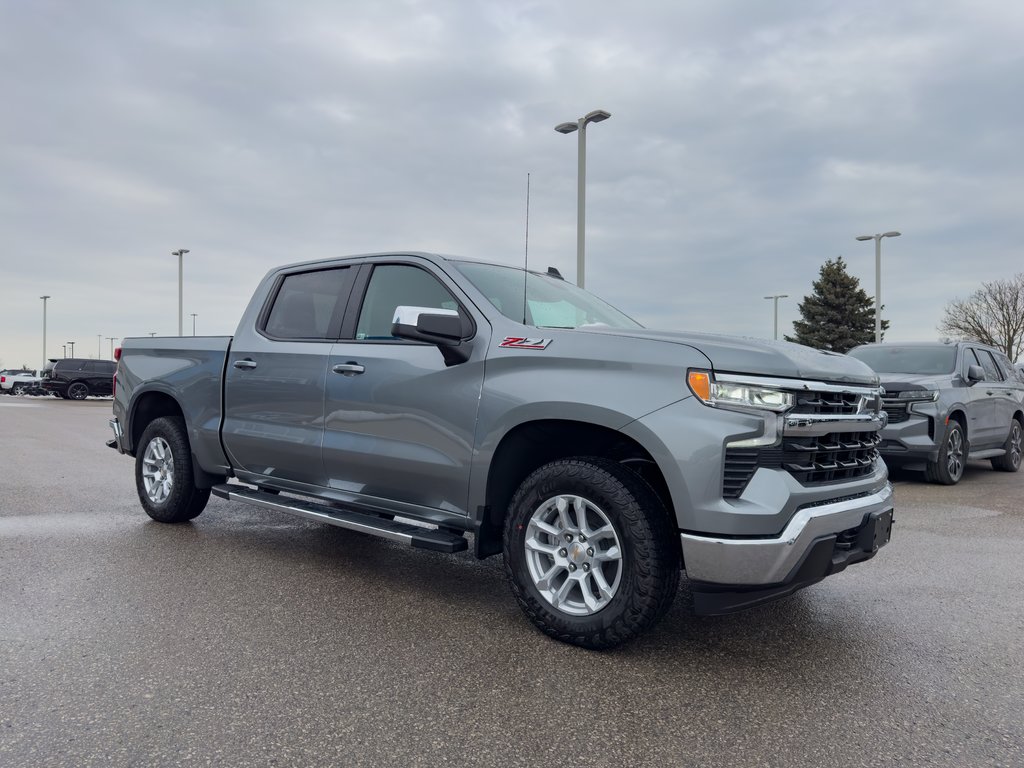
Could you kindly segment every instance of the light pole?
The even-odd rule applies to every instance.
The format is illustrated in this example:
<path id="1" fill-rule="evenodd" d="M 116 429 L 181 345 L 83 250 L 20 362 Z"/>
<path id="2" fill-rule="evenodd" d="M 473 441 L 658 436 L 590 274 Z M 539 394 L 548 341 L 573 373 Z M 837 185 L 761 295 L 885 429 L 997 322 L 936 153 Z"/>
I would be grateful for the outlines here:
<path id="1" fill-rule="evenodd" d="M 875 343 L 881 343 L 881 244 L 881 239 L 887 237 L 897 237 L 902 234 L 896 230 L 884 233 L 871 235 L 856 236 L 856 240 L 860 241 L 875 240 L 875 275 L 876 279 L 875 304 Z"/>
<path id="2" fill-rule="evenodd" d="M 67 358 L 67 346 L 65 345 L 61 345 L 62 347 L 63 353 L 63 357 L 66 358 Z"/>
<path id="3" fill-rule="evenodd" d="M 43 301 L 43 360 L 41 370 L 45 368 L 47 360 L 46 346 L 47 324 L 47 300 L 52 296 L 48 295 L 45 295 L 40 297 Z"/>
<path id="4" fill-rule="evenodd" d="M 197 313 L 191 313 L 192 321 L 193 329 L 192 327 L 193 332 L 193 334 L 192 332 L 193 338 L 196 334 L 196 321 Z"/>
<path id="5" fill-rule="evenodd" d="M 70 347 L 70 354 L 71 358 L 74 358 L 74 346 L 75 342 L 73 341 L 68 341 L 66 346 Z"/>
<path id="6" fill-rule="evenodd" d="M 157 334 L 154 332 L 149 332 L 149 334 L 152 338 L 153 337 Z"/>
<path id="7" fill-rule="evenodd" d="M 585 265 L 584 261 L 585 247 L 585 188 L 586 166 L 586 128 L 588 124 L 606 120 L 611 116 L 609 112 L 602 110 L 594 110 L 574 122 L 565 122 L 555 126 L 555 131 L 566 134 L 578 131 L 578 188 L 577 211 L 577 286 L 583 289 L 585 280 Z"/>
<path id="8" fill-rule="evenodd" d="M 98 337 L 98 350 L 97 359 L 102 359 L 101 345 L 103 337 L 103 334 L 98 334 L 97 339 Z"/>
<path id="9" fill-rule="evenodd" d="M 114 358 L 114 346 L 113 342 L 118 337 L 106 337 L 110 343 L 110 357 L 112 361 Z"/>
<path id="10" fill-rule="evenodd" d="M 786 298 L 789 296 L 784 294 L 766 296 L 763 298 L 773 300 L 774 310 L 774 333 L 773 337 L 776 341 L 778 338 L 778 300 L 781 298 Z"/>
<path id="11" fill-rule="evenodd" d="M 178 256 L 178 264 L 179 268 L 178 273 L 179 280 L 178 291 L 178 336 L 181 337 L 183 333 L 183 255 L 189 253 L 189 249 L 182 248 L 172 252 L 172 255 Z"/>

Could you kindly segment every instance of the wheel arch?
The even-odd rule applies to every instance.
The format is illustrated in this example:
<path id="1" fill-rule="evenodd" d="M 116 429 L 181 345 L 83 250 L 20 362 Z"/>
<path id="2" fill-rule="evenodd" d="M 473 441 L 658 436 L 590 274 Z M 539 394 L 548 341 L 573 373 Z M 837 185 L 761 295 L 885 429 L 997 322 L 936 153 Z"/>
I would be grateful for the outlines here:
<path id="1" fill-rule="evenodd" d="M 630 468 L 650 486 L 662 502 L 674 526 L 675 515 L 667 483 L 657 463 L 649 452 L 637 441 L 617 430 L 593 423 L 561 419 L 539 419 L 518 424 L 504 435 L 493 453 L 488 470 L 483 510 L 478 523 L 476 535 L 476 553 L 481 559 L 501 552 L 504 521 L 513 495 L 526 477 L 536 469 L 552 461 L 575 456 L 595 456 L 614 460 Z"/>
<path id="2" fill-rule="evenodd" d="M 198 488 L 208 488 L 225 480 L 223 475 L 212 474 L 204 470 L 197 458 L 192 441 L 193 432 L 184 411 L 176 399 L 169 393 L 158 390 L 149 390 L 138 395 L 134 400 L 128 412 L 128 433 L 130 440 L 129 454 L 134 456 L 139 449 L 139 442 L 147 426 L 158 418 L 168 417 L 180 420 L 185 428 L 186 439 L 189 440 L 191 460 L 195 483 Z"/>

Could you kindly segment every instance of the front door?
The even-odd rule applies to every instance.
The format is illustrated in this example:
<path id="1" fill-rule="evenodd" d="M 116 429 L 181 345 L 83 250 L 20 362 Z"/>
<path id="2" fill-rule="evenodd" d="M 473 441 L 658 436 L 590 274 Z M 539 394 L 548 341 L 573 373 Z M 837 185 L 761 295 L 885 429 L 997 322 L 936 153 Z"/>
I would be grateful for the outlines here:
<path id="1" fill-rule="evenodd" d="M 985 373 L 985 380 L 975 382 L 970 388 L 969 438 L 971 450 L 978 450 L 996 447 L 1005 439 L 1005 434 L 1001 434 L 1001 430 L 1006 428 L 1000 426 L 999 400 L 996 396 L 1000 377 L 990 354 L 981 349 L 969 348 L 965 351 L 966 362 L 965 373 L 968 365 L 980 365 Z"/>
<path id="2" fill-rule="evenodd" d="M 489 328 L 480 316 L 477 321 L 475 339 L 462 342 L 473 347 L 468 361 L 447 367 L 437 346 L 396 339 L 390 332 L 396 306 L 434 307 L 468 313 L 467 305 L 454 297 L 457 289 L 440 274 L 414 264 L 380 263 L 364 268 L 372 270 L 349 338 L 332 347 L 327 372 L 324 426 L 324 464 L 330 488 L 349 494 L 353 501 L 400 514 L 404 513 L 429 519 L 443 519 L 443 514 L 467 515 L 468 483 L 476 418 L 484 371 L 483 362 Z"/>

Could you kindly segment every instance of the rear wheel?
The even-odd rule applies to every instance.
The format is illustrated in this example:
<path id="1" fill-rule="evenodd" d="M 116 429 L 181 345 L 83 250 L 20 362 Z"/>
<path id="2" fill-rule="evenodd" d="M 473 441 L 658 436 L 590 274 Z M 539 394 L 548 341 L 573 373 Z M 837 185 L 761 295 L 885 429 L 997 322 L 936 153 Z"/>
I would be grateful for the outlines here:
<path id="1" fill-rule="evenodd" d="M 1009 435 L 1003 447 L 1006 452 L 1003 456 L 991 459 L 992 466 L 995 470 L 1010 472 L 1017 472 L 1020 467 L 1022 459 L 1022 442 L 1024 442 L 1024 429 L 1019 419 L 1015 418 L 1011 423 Z"/>
<path id="2" fill-rule="evenodd" d="M 953 485 L 959 482 L 963 474 L 966 457 L 966 442 L 963 429 L 957 420 L 949 420 L 940 450 L 937 461 L 926 466 L 926 479 L 930 482 L 947 485 Z"/>
<path id="3" fill-rule="evenodd" d="M 601 458 L 576 458 L 551 462 L 535 471 L 524 481 L 511 502 L 504 533 L 504 560 L 514 593 L 523 611 L 542 632 L 564 642 L 595 649 L 611 648 L 629 640 L 650 628 L 669 609 L 681 576 L 676 534 L 658 497 L 642 479 L 616 462 Z"/>
<path id="4" fill-rule="evenodd" d="M 195 486 L 189 443 L 184 425 L 180 420 L 168 417 L 157 418 L 147 426 L 137 447 L 135 473 L 138 496 L 143 507 L 150 517 L 160 522 L 169 523 L 185 522 L 198 516 L 206 506 L 210 495 L 210 489 L 200 489 Z"/>
<path id="5" fill-rule="evenodd" d="M 89 387 L 86 383 L 79 381 L 75 381 L 68 386 L 67 393 L 67 398 L 73 400 L 84 400 L 90 393 Z"/>
<path id="6" fill-rule="evenodd" d="M 28 385 L 21 383 L 15 383 L 12 387 L 12 395 L 23 395 Z"/>

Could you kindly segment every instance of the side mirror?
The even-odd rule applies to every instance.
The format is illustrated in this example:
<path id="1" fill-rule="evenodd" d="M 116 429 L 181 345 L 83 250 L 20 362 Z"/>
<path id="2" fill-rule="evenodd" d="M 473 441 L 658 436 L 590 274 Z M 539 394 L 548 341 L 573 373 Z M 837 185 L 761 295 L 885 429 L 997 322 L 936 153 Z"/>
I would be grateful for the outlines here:
<path id="1" fill-rule="evenodd" d="M 985 372 L 981 365 L 969 365 L 968 369 L 967 378 L 969 384 L 973 384 L 977 382 L 985 380 Z"/>
<path id="2" fill-rule="evenodd" d="M 395 310 L 391 332 L 395 337 L 432 344 L 439 348 L 448 366 L 467 361 L 469 356 L 462 344 L 463 340 L 472 333 L 472 323 L 454 310 L 437 308 L 406 306 L 399 306 Z"/>

